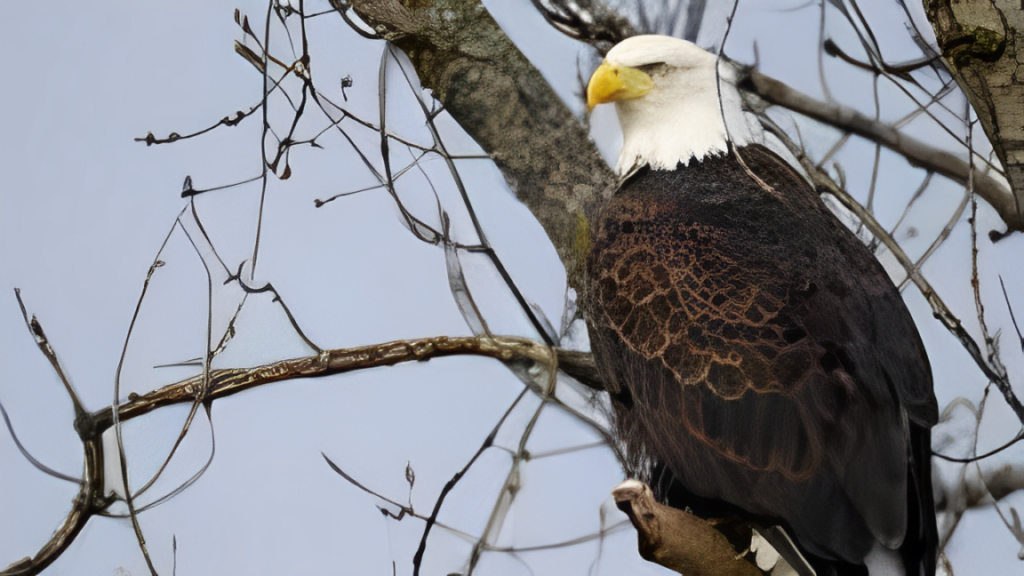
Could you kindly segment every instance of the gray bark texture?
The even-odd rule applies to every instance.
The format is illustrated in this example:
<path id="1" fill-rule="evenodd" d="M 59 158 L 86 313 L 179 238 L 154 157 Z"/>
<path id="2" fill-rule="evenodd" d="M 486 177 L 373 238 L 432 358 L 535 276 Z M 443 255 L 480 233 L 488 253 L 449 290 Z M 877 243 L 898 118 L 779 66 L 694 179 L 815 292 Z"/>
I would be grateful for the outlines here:
<path id="1" fill-rule="evenodd" d="M 420 79 L 458 123 L 492 157 L 518 198 L 530 209 L 546 231 L 566 269 L 569 285 L 577 289 L 586 311 L 585 263 L 590 247 L 590 224 L 616 185 L 616 177 L 599 154 L 582 124 L 567 108 L 537 70 L 503 32 L 479 0 L 331 0 L 338 10 L 351 10 L 380 37 L 393 43 L 408 56 Z M 909 139 L 894 129 L 827 103 L 809 107 L 804 96 L 764 76 L 749 87 L 768 101 L 879 142 L 905 154 L 917 163 L 962 183 L 974 179 L 975 190 L 995 208 L 1011 230 L 1024 230 L 1024 93 L 1018 67 L 1024 60 L 1024 41 L 1016 32 L 1024 29 L 1024 15 L 1007 0 L 923 0 L 932 22 L 943 22 L 935 28 L 953 73 L 969 96 L 1009 176 L 1014 193 L 946 157 L 926 144 Z M 624 508 L 628 502 L 643 557 L 672 569 L 704 574 L 695 559 L 720 556 L 737 574 L 761 571 L 738 558 L 735 550 L 708 521 L 679 511 L 657 515 L 657 522 L 648 522 L 660 508 L 648 506 L 635 494 L 621 494 L 618 500 Z M 602 35 L 589 34 L 567 16 L 565 22 L 545 14 L 551 24 L 601 50 L 633 32 L 625 22 L 617 21 L 613 31 Z M 985 14 L 985 24 L 964 24 L 957 20 L 975 12 Z"/>
<path id="2" fill-rule="evenodd" d="M 585 128 L 562 102 L 540 73 L 510 40 L 478 0 L 358 0 L 351 3 L 353 11 L 379 35 L 398 46 L 410 58 L 424 87 L 429 88 L 457 122 L 475 139 L 494 160 L 519 199 L 526 204 L 541 223 L 566 267 L 568 283 L 579 291 L 581 301 L 586 299 L 585 265 L 590 246 L 590 223 L 616 184 L 616 177 L 597 151 Z M 760 574 L 746 562 L 737 561 L 733 546 L 712 527 L 707 521 L 682 512 L 662 515 L 658 523 L 635 523 L 642 556 L 677 571 L 684 565 L 692 568 L 691 559 L 708 555 L 734 566 L 728 574 Z M 708 570 L 694 574 L 718 574 Z"/>
<path id="3" fill-rule="evenodd" d="M 934 29 L 939 47 L 948 67 L 969 99 L 1006 172 L 1013 194 L 1009 200 L 1017 225 L 1007 219 L 1009 226 L 1020 230 L 1024 217 L 1024 4 L 1019 0 L 924 0 L 926 14 Z"/>
<path id="4" fill-rule="evenodd" d="M 614 174 L 601 157 L 582 124 L 562 102 L 537 69 L 521 53 L 478 0 L 358 0 L 351 3 L 355 13 L 381 36 L 393 43 L 410 58 L 424 87 L 429 88 L 449 113 L 473 137 L 493 159 L 519 199 L 533 212 L 547 233 L 566 268 L 569 284 L 582 293 L 584 268 L 589 246 L 589 223 L 616 181 Z"/>

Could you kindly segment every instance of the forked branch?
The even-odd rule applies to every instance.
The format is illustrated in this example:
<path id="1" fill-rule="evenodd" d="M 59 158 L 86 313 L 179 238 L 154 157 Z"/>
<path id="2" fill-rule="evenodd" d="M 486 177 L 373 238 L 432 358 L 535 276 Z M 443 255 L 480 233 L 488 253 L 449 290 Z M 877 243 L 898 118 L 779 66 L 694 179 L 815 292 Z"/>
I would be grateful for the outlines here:
<path id="1" fill-rule="evenodd" d="M 749 75 L 749 84 L 743 87 L 750 89 L 766 101 L 875 142 L 906 157 L 912 164 L 943 175 L 966 186 L 972 175 L 972 170 L 969 163 L 949 152 L 936 148 L 903 133 L 889 125 L 875 120 L 852 108 L 833 102 L 820 101 L 798 91 L 782 82 L 752 70 Z M 991 205 L 999 214 L 1010 230 L 1024 231 L 1024 212 L 1018 212 L 1015 199 L 1007 186 L 989 174 L 973 170 L 973 181 L 974 191 Z"/>
<path id="2" fill-rule="evenodd" d="M 521 364 L 524 368 L 536 363 L 547 366 L 559 365 L 562 370 L 590 387 L 601 389 L 592 358 L 586 354 L 558 350 L 529 339 L 514 337 L 449 337 L 441 336 L 399 341 L 353 348 L 325 350 L 318 354 L 249 368 L 211 370 L 204 394 L 204 375 L 199 375 L 176 382 L 142 395 L 132 395 L 117 407 L 120 423 L 124 422 L 165 406 L 208 402 L 263 385 L 300 378 L 322 377 L 365 369 L 452 356 L 480 356 L 496 359 L 508 365 Z M 20 560 L 0 571 L 0 576 L 26 576 L 40 573 L 65 551 L 91 517 L 105 511 L 116 499 L 102 493 L 106 481 L 103 462 L 102 433 L 114 425 L 113 410 L 108 407 L 76 420 L 76 427 L 83 442 L 85 453 L 85 468 L 79 493 L 62 524 L 35 556 Z M 565 365 L 557 364 L 564 359 Z M 552 391 L 537 391 L 544 394 Z"/>

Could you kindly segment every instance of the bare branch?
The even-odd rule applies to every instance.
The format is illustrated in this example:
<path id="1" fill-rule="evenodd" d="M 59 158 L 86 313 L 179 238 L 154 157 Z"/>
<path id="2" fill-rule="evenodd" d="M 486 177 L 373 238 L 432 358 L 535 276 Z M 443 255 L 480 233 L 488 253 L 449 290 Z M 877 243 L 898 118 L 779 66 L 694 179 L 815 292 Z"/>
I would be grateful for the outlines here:
<path id="1" fill-rule="evenodd" d="M 1013 208 L 1018 220 L 1024 219 L 1024 112 L 1021 103 L 1024 96 L 1024 78 L 1019 74 L 1020 62 L 1024 61 L 1024 11 L 1018 0 L 993 0 L 989 2 L 968 3 L 945 0 L 924 0 L 925 12 L 934 29 L 945 63 L 970 101 L 999 159 L 1002 163 L 1013 191 Z"/>
<path id="2" fill-rule="evenodd" d="M 599 373 L 592 354 L 588 352 L 581 352 L 557 348 L 557 352 L 559 369 L 591 389 L 598 391 L 605 391 L 604 383 Z"/>
<path id="3" fill-rule="evenodd" d="M 991 504 L 1018 490 L 1024 489 L 1024 463 L 988 457 L 984 457 L 978 462 L 966 465 L 963 478 L 955 478 L 948 482 L 940 482 L 935 487 L 937 508 L 940 512 L 949 509 L 956 511 L 963 511 L 970 508 Z"/>
<path id="4" fill-rule="evenodd" d="M 84 416 L 86 412 L 77 394 L 60 364 L 55 352 L 44 332 L 41 324 L 34 315 L 30 318 L 21 296 L 20 289 L 15 287 L 15 295 L 25 322 L 37 345 L 47 359 L 62 382 L 73 404 L 76 421 Z"/>
<path id="5" fill-rule="evenodd" d="M 545 361 L 555 352 L 534 340 L 512 337 L 454 337 L 434 337 L 399 341 L 354 348 L 325 350 L 318 354 L 244 369 L 218 369 L 210 371 L 208 389 L 204 399 L 211 401 L 266 384 L 299 378 L 321 377 L 364 369 L 450 356 L 467 355 L 490 357 L 506 363 Z M 198 375 L 163 387 L 143 395 L 134 395 L 118 406 L 119 419 L 122 423 L 164 406 L 194 401 L 203 386 L 203 375 Z M 113 425 L 113 414 L 109 407 L 91 414 L 93 435 L 98 435 Z"/>
<path id="6" fill-rule="evenodd" d="M 900 132 L 896 128 L 868 117 L 856 110 L 836 103 L 819 101 L 755 70 L 751 70 L 746 87 L 767 101 L 878 143 L 905 156 L 912 164 L 923 167 L 966 185 L 971 171 L 967 162 L 948 152 L 934 147 Z M 1002 182 L 988 174 L 974 172 L 974 190 L 996 210 L 1010 231 L 1024 231 L 1024 211 L 1021 207 L 1024 194 L 1024 184 L 1016 184 L 1011 174 L 1014 169 L 1020 171 L 1020 178 L 1024 181 L 1024 150 L 1011 152 L 999 154 L 1008 171 L 1014 193 Z M 549 21 L 561 15 L 563 21 L 557 22 L 556 28 L 571 36 L 584 39 L 597 33 L 582 34 L 583 26 L 578 15 L 570 19 L 573 13 L 564 8 L 550 7 L 544 4 L 561 5 L 557 2 L 538 2 L 538 7 Z M 1018 96 L 1016 99 L 1006 98 L 1011 107 L 1005 111 L 1007 119 L 1003 124 L 1013 124 L 1011 118 L 1020 116 Z M 926 58 L 921 61 L 895 66 L 892 73 L 899 74 L 932 62 L 933 58 Z M 995 148 L 1000 151 L 999 134 L 991 131 L 985 114 L 980 115 Z M 618 42 L 636 32 L 626 27 L 618 27 Z M 1024 142 L 1023 135 L 1002 145 L 1007 150 Z M 1017 168 L 1013 168 L 1004 156 L 1017 158 Z M 834 43 L 825 42 L 825 53 L 835 49 Z M 980 104 L 973 95 L 972 102 L 978 111 Z M 567 22 L 577 23 L 575 28 L 566 29 Z M 1024 39 L 1017 43 L 1024 51 Z M 968 86 L 960 85 L 972 96 Z M 1024 86 L 1019 84 L 1015 87 L 1024 90 Z M 611 31 L 605 30 L 602 39 Z M 1017 8 L 1015 14 L 1024 14 Z"/>
<path id="7" fill-rule="evenodd" d="M 1016 397 L 1006 372 L 1000 363 L 991 362 L 982 352 L 978 344 L 944 302 L 920 271 L 920 267 L 910 259 L 888 231 L 862 206 L 821 168 L 813 163 L 785 133 L 769 122 L 764 126 L 786 144 L 808 174 L 817 189 L 832 196 L 855 215 L 871 233 L 888 248 L 928 302 L 936 319 L 957 338 L 985 376 L 997 386 L 1020 422 L 1024 425 L 1024 404 Z"/>
<path id="8" fill-rule="evenodd" d="M 636 33 L 630 22 L 600 0 L 531 0 L 538 12 L 555 28 L 568 36 L 590 44 L 602 54 L 606 53 L 613 45 Z M 703 11 L 703 1 L 690 4 L 699 4 Z"/>
<path id="9" fill-rule="evenodd" d="M 961 397 L 954 400 L 944 409 L 939 422 L 933 430 L 933 442 L 937 450 L 956 453 L 971 458 L 943 458 L 933 469 L 933 486 L 937 511 L 944 512 L 941 524 L 942 546 L 946 545 L 956 529 L 965 511 L 971 508 L 992 505 L 1014 537 L 1024 545 L 1024 531 L 1020 526 L 1015 508 L 1011 507 L 1008 514 L 1015 520 L 1009 521 L 998 501 L 1006 496 L 1024 488 L 1024 468 L 1015 456 L 1004 454 L 993 457 L 1021 438 L 1021 432 L 1009 443 L 984 455 L 970 456 L 977 453 L 978 435 L 988 395 L 988 388 L 977 408 L 971 401 Z"/>
<path id="10" fill-rule="evenodd" d="M 638 545 L 641 557 L 688 576 L 762 576 L 762 572 L 754 565 L 736 554 L 728 540 L 707 521 L 687 512 L 667 506 L 656 501 L 649 487 L 635 480 L 628 480 L 616 488 L 613 493 L 617 506 L 628 515 L 638 533 Z"/>
<path id="11" fill-rule="evenodd" d="M 22 444 L 14 429 L 14 427 L 6 410 L 2 402 L 0 402 L 0 415 L 3 419 L 9 434 L 15 445 L 24 458 L 37 469 L 46 474 L 52 477 L 78 484 L 80 483 L 79 479 L 67 475 L 47 466 L 34 457 L 30 451 Z"/>
<path id="12" fill-rule="evenodd" d="M 371 1 L 352 1 L 354 12 L 375 30 L 405 52 L 413 64 L 424 87 L 429 89 L 456 121 L 491 155 L 518 198 L 529 207 L 549 236 L 565 266 L 570 285 L 582 291 L 586 255 L 589 250 L 589 221 L 593 218 L 603 198 L 615 183 L 615 176 L 600 155 L 583 126 L 563 103 L 537 69 L 523 56 L 478 0 L 381 0 Z"/>
<path id="13" fill-rule="evenodd" d="M 769 103 L 778 105 L 880 144 L 904 156 L 913 164 L 930 170 L 966 185 L 971 175 L 970 164 L 952 154 L 936 148 L 900 132 L 887 124 L 874 120 L 851 108 L 832 102 L 822 102 L 798 91 L 782 82 L 751 69 L 745 88 L 749 88 Z M 973 175 L 975 192 L 988 202 L 999 214 L 1010 230 L 1024 231 L 1024 214 L 1017 211 L 1015 200 L 1009 189 L 992 176 L 975 171 Z"/>
<path id="14" fill-rule="evenodd" d="M 104 511 L 115 499 L 103 496 L 101 492 L 105 483 L 103 460 L 102 433 L 117 422 L 122 423 L 162 407 L 183 403 L 208 402 L 263 385 L 299 378 L 322 377 L 365 369 L 451 356 L 468 355 L 489 357 L 510 365 L 555 365 L 563 357 L 568 358 L 569 373 L 595 387 L 592 357 L 575 352 L 559 351 L 529 339 L 513 337 L 450 337 L 440 336 L 343 349 L 325 350 L 315 355 L 244 369 L 218 369 L 168 385 L 143 395 L 132 395 L 117 407 L 117 419 L 110 407 L 92 413 L 80 428 L 83 437 L 86 467 L 81 489 L 61 527 L 34 557 L 21 560 L 0 571 L 0 576 L 17 576 L 38 574 L 64 552 L 91 516 Z M 549 390 L 533 390 L 547 395 Z"/>
<path id="15" fill-rule="evenodd" d="M 104 484 L 104 469 L 102 438 L 98 436 L 84 441 L 84 457 L 85 467 L 82 484 L 78 494 L 73 501 L 71 509 L 60 526 L 34 557 L 21 559 L 0 571 L 0 576 L 30 576 L 40 573 L 60 556 L 72 543 L 90 518 L 95 514 L 109 506 L 113 499 L 102 495 Z"/>

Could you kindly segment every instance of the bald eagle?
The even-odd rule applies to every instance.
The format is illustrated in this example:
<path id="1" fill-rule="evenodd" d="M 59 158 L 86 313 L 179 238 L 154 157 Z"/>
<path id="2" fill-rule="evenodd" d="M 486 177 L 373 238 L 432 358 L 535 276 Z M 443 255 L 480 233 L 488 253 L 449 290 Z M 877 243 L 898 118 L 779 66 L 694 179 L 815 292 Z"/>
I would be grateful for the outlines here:
<path id="1" fill-rule="evenodd" d="M 937 544 L 930 466 L 930 428 L 938 421 L 930 368 L 920 336 L 895 286 L 864 244 L 835 218 L 802 175 L 766 145 L 764 132 L 743 110 L 736 68 L 689 42 L 663 36 L 637 36 L 613 47 L 587 84 L 588 106 L 614 101 L 624 137 L 618 168 L 624 178 L 594 227 L 588 266 L 590 331 L 594 355 L 610 393 L 627 473 L 650 484 L 658 499 L 706 518 L 739 518 L 750 527 L 781 527 L 818 575 L 894 572 L 930 576 L 935 572 Z"/>

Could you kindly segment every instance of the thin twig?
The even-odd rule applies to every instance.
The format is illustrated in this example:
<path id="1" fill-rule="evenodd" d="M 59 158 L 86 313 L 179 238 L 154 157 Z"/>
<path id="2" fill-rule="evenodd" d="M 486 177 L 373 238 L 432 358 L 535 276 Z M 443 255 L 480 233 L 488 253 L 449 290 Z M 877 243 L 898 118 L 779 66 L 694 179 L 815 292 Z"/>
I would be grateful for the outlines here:
<path id="1" fill-rule="evenodd" d="M 883 123 L 875 121 L 856 110 L 839 104 L 819 101 L 755 70 L 749 70 L 749 81 L 742 86 L 750 89 L 769 103 L 775 104 L 880 144 L 904 156 L 913 164 L 935 172 L 966 185 L 971 173 L 969 164 L 953 154 L 928 145 Z M 1024 214 L 1018 214 L 1011 194 L 1003 184 L 988 174 L 976 173 L 974 177 L 974 191 L 992 206 L 1011 230 L 1024 231 Z"/>
<path id="2" fill-rule="evenodd" d="M 407 362 L 426 361 L 435 358 L 465 355 L 489 357 L 511 365 L 535 364 L 554 366 L 565 353 L 578 372 L 586 373 L 592 363 L 571 352 L 558 351 L 533 340 L 514 337 L 448 337 L 443 336 L 393 342 L 354 348 L 325 350 L 314 355 L 243 369 L 214 369 L 209 372 L 208 385 L 202 399 L 207 407 L 215 400 L 266 384 L 302 378 L 321 377 Z M 108 407 L 88 415 L 86 424 L 82 426 L 86 465 L 80 492 L 61 527 L 33 558 L 21 560 L 0 572 L 0 576 L 36 574 L 55 560 L 68 547 L 91 516 L 100 514 L 116 499 L 100 495 L 105 483 L 102 441 L 103 431 L 165 406 L 198 402 L 203 388 L 204 376 L 197 375 L 141 395 L 134 395 L 114 408 Z M 137 523 L 137 513 L 161 503 L 191 484 L 191 480 L 170 494 L 140 509 L 130 509 L 129 514 Z M 551 391 L 529 383 L 526 389 L 543 396 Z M 552 404 L 560 405 L 553 397 Z"/>
<path id="3" fill-rule="evenodd" d="M 30 319 L 21 296 L 20 289 L 15 287 L 14 292 L 27 327 L 32 335 L 38 347 L 47 359 L 62 382 L 73 404 L 76 420 L 80 420 L 87 412 L 81 402 L 69 379 L 61 366 L 54 350 L 44 332 L 41 324 L 34 315 Z"/>
<path id="4" fill-rule="evenodd" d="M 963 326 L 960 320 L 953 314 L 912 261 L 884 227 L 840 185 L 833 181 L 831 177 L 809 159 L 803 151 L 794 144 L 787 134 L 770 122 L 763 122 L 764 126 L 779 138 L 794 154 L 819 191 L 828 193 L 854 214 L 864 224 L 867 229 L 887 247 L 915 284 L 931 307 L 933 314 L 959 341 L 985 376 L 999 388 L 1007 402 L 1022 424 L 1024 424 L 1024 407 L 1014 393 L 1004 369 L 989 362 L 974 339 Z M 977 180 L 973 180 L 974 190 L 977 191 Z"/>

